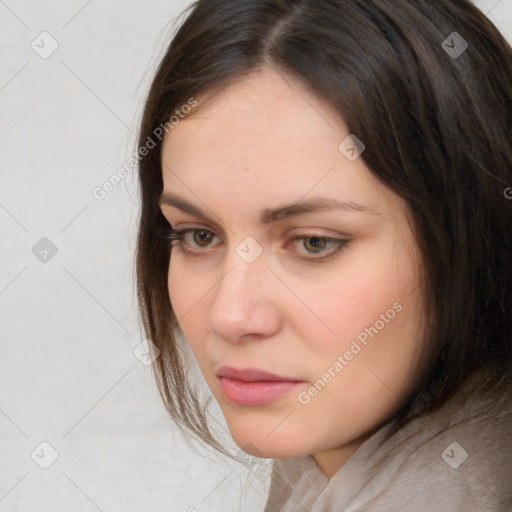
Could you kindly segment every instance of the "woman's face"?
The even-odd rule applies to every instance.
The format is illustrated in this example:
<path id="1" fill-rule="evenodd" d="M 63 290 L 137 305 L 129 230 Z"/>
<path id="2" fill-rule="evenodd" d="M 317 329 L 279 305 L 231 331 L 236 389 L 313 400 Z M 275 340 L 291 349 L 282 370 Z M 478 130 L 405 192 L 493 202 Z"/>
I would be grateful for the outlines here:
<path id="1" fill-rule="evenodd" d="M 264 457 L 285 458 L 312 454 L 320 468 L 331 477 L 370 434 L 401 406 L 412 385 L 411 371 L 422 338 L 419 252 L 408 221 L 406 203 L 371 174 L 353 143 L 349 130 L 333 109 L 297 81 L 266 70 L 231 84 L 200 112 L 178 123 L 165 138 L 162 153 L 164 188 L 161 210 L 175 230 L 191 230 L 173 245 L 168 277 L 170 301 L 205 379 L 222 410 L 235 442 L 247 452 Z M 265 377 L 254 372 L 218 376 L 224 366 L 237 370 L 258 370 L 278 377 Z"/>

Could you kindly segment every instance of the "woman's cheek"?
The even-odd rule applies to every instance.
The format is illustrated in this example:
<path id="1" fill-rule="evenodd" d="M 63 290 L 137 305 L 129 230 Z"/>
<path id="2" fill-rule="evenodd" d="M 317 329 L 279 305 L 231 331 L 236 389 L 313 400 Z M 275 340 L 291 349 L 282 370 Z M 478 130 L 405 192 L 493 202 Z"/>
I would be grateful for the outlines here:
<path id="1" fill-rule="evenodd" d="M 170 265 L 168 276 L 168 288 L 171 305 L 176 316 L 180 324 L 185 323 L 188 316 L 193 316 L 193 312 L 194 298 L 197 293 L 193 279 L 187 273 L 185 269 L 179 267 L 176 263 L 175 265 Z"/>

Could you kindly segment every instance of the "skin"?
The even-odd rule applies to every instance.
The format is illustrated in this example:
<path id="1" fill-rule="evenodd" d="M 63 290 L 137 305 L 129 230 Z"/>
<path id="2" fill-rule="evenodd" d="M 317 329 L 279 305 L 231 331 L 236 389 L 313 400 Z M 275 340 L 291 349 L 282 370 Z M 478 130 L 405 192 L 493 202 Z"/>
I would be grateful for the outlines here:
<path id="1" fill-rule="evenodd" d="M 412 370 L 423 333 L 419 254 L 406 203 L 373 176 L 361 157 L 350 162 L 337 147 L 351 133 L 337 112 L 298 80 L 264 68 L 207 97 L 197 97 L 200 109 L 179 123 L 164 139 L 161 158 L 165 193 L 173 193 L 202 209 L 207 217 L 199 217 L 162 203 L 162 212 L 174 229 L 197 228 L 213 233 L 205 240 L 192 231 L 185 237 L 184 246 L 173 245 L 168 277 L 170 301 L 207 384 L 220 406 L 235 442 L 247 452 L 263 457 L 284 458 L 312 455 L 319 467 L 329 479 L 399 406 L 414 387 Z M 222 393 L 215 372 L 222 363 L 237 368 L 252 367 L 304 382 L 270 404 L 251 406 L 232 403 Z M 375 211 L 324 210 L 278 220 L 270 225 L 260 223 L 260 210 L 317 197 L 327 197 L 365 205 Z M 364 346 L 331 381 L 306 404 L 300 402 L 297 394 L 307 392 L 350 347 L 353 340 L 398 302 L 403 308 Z M 250 235 L 264 250 L 252 263 L 245 262 L 235 249 Z M 312 235 L 350 240 L 335 257 L 320 262 L 319 257 L 335 252 L 335 244 L 315 247 Z"/>

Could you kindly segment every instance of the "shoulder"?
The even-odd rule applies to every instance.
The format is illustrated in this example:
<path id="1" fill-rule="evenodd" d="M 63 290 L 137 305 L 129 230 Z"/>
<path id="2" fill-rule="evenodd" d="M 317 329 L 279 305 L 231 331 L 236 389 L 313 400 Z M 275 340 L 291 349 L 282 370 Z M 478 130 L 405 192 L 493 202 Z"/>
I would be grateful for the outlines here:
<path id="1" fill-rule="evenodd" d="M 379 498 L 385 504 L 387 494 L 390 502 L 404 502 L 403 512 L 412 512 L 428 510 L 464 510 L 509 512 L 512 506 L 512 390 L 510 386 L 491 388 L 483 391 L 479 384 L 486 374 L 486 370 L 480 370 L 471 375 L 460 388 L 443 407 L 434 412 L 415 419 L 411 424 L 396 432 L 382 446 L 386 462 L 379 470 L 388 472 L 389 485 Z"/>

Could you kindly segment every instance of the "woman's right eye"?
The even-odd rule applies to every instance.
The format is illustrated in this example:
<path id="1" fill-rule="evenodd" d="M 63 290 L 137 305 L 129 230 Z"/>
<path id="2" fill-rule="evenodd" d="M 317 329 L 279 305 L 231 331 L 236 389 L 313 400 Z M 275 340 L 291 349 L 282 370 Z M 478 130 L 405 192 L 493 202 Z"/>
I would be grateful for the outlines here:
<path id="1" fill-rule="evenodd" d="M 183 249 L 192 252 L 206 248 L 210 246 L 212 239 L 216 237 L 214 233 L 208 230 L 201 228 L 189 228 L 180 230 L 172 229 L 168 232 L 167 237 L 171 241 L 171 245 L 177 245 Z"/>

